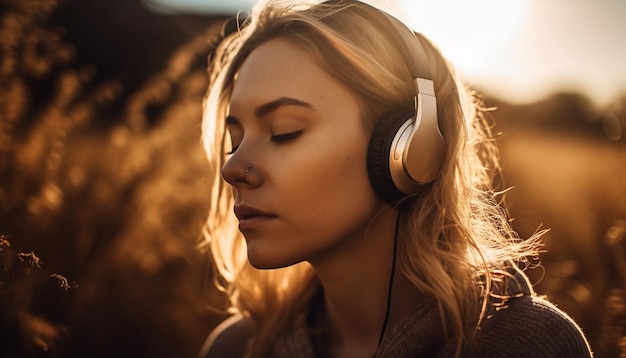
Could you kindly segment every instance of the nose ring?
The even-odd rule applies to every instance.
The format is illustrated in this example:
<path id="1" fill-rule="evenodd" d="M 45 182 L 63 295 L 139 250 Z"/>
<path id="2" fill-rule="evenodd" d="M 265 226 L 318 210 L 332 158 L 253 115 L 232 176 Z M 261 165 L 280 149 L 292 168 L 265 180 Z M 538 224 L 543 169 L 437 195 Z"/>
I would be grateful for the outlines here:
<path id="1" fill-rule="evenodd" d="M 243 178 L 245 179 L 248 174 L 249 174 L 250 170 L 252 167 L 251 163 L 250 165 L 249 163 L 246 169 L 245 169 Z"/>

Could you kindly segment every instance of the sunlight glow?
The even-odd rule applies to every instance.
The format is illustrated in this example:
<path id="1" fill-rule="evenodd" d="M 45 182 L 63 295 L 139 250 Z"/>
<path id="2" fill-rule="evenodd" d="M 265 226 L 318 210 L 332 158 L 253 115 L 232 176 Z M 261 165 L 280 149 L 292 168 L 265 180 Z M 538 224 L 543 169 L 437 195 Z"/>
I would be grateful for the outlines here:
<path id="1" fill-rule="evenodd" d="M 413 28 L 432 40 L 461 73 L 469 73 L 476 75 L 490 70 L 499 47 L 505 43 L 513 41 L 520 32 L 528 14 L 528 0 L 509 0 L 505 1 L 487 0 L 466 1 L 462 0 L 403 0 L 400 5 L 405 19 Z"/>
<path id="2" fill-rule="evenodd" d="M 626 47 L 621 36 L 626 30 L 626 2 L 619 0 L 603 0 L 596 2 L 557 0 L 546 1 L 538 0 L 477 0 L 473 1 L 455 0 L 397 0 L 399 9 L 395 14 L 434 42 L 454 65 L 465 81 L 471 85 L 484 89 L 501 98 L 518 103 L 534 101 L 557 91 L 578 91 L 587 95 L 598 104 L 606 104 L 626 91 L 626 67 L 622 65 L 626 59 Z"/>
<path id="3" fill-rule="evenodd" d="M 626 53 L 622 34 L 626 33 L 626 0 L 600 0 L 596 2 L 579 0 L 360 0 L 389 12 L 432 40 L 454 65 L 464 81 L 474 87 L 506 100 L 519 103 L 534 101 L 558 91 L 576 91 L 584 93 L 600 104 L 609 102 L 626 92 Z M 142 0 L 157 11 L 202 12 L 206 14 L 247 12 L 257 0 Z"/>

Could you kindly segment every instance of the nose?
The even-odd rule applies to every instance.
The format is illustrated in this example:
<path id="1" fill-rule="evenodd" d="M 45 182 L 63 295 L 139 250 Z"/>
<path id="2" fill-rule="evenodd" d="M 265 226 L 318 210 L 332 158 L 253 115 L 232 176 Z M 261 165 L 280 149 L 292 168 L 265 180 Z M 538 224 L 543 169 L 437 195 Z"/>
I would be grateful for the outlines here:
<path id="1" fill-rule="evenodd" d="M 259 168 L 255 167 L 256 166 L 240 157 L 234 155 L 221 167 L 221 174 L 224 180 L 234 187 L 254 187 L 258 186 L 262 183 L 263 179 L 262 173 L 261 173 Z"/>

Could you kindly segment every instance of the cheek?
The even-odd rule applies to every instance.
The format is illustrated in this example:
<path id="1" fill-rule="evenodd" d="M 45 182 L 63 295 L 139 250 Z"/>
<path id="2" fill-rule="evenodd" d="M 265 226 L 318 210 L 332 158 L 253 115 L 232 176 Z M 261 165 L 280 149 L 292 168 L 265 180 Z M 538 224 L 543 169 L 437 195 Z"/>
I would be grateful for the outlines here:
<path id="1" fill-rule="evenodd" d="M 375 194 L 369 182 L 366 164 L 366 143 L 353 142 L 335 146 L 327 145 L 322 148 L 307 148 L 281 160 L 282 165 L 274 167 L 272 173 L 277 174 L 270 179 L 272 197 L 280 211 L 281 219 L 271 231 L 256 234 L 249 237 L 248 256 L 254 266 L 261 268 L 281 267 L 316 257 L 341 242 L 349 242 L 351 238 L 361 238 L 373 217 L 381 210 L 384 204 Z"/>
<path id="2" fill-rule="evenodd" d="M 298 172 L 299 186 L 290 185 L 298 201 L 303 204 L 302 209 L 303 220 L 309 221 L 310 225 L 321 227 L 325 225 L 338 226 L 344 221 L 350 222 L 367 220 L 373 215 L 372 211 L 378 206 L 380 202 L 371 187 L 367 173 L 366 160 L 366 142 L 359 145 L 332 150 L 328 149 L 321 151 L 315 157 L 311 156 L 307 162 L 307 166 Z"/>

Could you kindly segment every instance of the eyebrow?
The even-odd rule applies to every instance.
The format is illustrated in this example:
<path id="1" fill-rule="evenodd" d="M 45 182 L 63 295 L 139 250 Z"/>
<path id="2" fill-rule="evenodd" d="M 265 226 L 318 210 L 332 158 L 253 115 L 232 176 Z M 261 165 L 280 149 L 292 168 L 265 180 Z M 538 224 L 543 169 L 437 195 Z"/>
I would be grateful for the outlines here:
<path id="1" fill-rule="evenodd" d="M 280 108 L 285 107 L 298 107 L 306 109 L 315 111 L 315 108 L 311 104 L 294 98 L 286 97 L 281 97 L 277 99 L 266 103 L 261 105 L 255 109 L 255 115 L 258 117 L 263 117 L 268 115 Z M 231 124 L 238 123 L 237 118 L 230 115 L 226 117 L 226 123 Z"/>
<path id="2" fill-rule="evenodd" d="M 286 97 L 282 97 L 276 100 L 268 102 L 256 108 L 255 113 L 257 117 L 262 117 L 268 115 L 274 111 L 282 107 L 288 106 L 292 106 L 299 107 L 311 110 L 314 110 L 313 106 L 309 103 L 301 101 L 297 99 Z"/>

